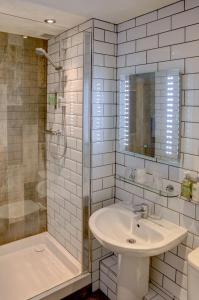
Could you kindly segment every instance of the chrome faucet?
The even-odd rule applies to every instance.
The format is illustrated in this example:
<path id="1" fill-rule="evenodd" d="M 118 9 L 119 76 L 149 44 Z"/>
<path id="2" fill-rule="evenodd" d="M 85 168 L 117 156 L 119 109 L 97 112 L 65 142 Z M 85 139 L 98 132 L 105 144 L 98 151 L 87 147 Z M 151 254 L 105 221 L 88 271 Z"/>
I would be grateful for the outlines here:
<path id="1" fill-rule="evenodd" d="M 139 208 L 132 211 L 135 213 L 140 213 L 141 218 L 145 218 L 144 219 L 148 218 L 149 214 L 149 205 L 145 203 L 142 203 L 134 206 Z"/>

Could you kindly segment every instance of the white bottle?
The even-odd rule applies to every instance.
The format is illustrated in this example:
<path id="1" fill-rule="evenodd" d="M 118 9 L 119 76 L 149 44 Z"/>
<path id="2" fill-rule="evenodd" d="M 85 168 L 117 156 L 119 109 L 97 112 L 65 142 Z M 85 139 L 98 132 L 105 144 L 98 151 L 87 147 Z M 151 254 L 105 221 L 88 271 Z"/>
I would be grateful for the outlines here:
<path id="1" fill-rule="evenodd" d="M 162 178 L 160 176 L 157 172 L 154 172 L 153 175 L 153 185 L 154 189 L 158 190 L 159 191 L 163 190 L 162 189 Z"/>
<path id="2" fill-rule="evenodd" d="M 199 178 L 197 178 L 196 182 L 193 183 L 192 188 L 192 200 L 196 202 L 199 202 Z"/>
<path id="3" fill-rule="evenodd" d="M 144 184 L 146 180 L 145 175 L 146 177 L 146 169 L 136 169 L 135 180 L 137 183 Z"/>

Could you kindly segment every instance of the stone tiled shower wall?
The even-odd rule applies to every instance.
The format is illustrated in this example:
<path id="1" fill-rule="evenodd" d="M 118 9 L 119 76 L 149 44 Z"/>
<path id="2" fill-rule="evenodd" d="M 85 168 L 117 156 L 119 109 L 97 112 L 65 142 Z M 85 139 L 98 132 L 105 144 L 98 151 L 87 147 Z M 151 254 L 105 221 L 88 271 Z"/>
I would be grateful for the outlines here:
<path id="1" fill-rule="evenodd" d="M 92 150 L 91 183 L 91 212 L 103 207 L 111 204 L 114 202 L 115 186 L 114 173 L 115 175 L 115 139 L 116 117 L 116 45 L 117 41 L 116 26 L 110 23 L 97 20 L 93 20 L 93 64 L 92 71 L 93 69 L 92 100 Z M 92 239 L 92 276 L 93 290 L 99 289 L 99 262 L 102 257 L 106 256 L 109 252 L 100 245 L 96 239 Z"/>
<path id="2" fill-rule="evenodd" d="M 83 214 L 82 185 L 82 124 L 83 92 L 83 30 L 89 30 L 92 24 L 90 21 L 65 32 L 49 41 L 48 50 L 52 58 L 58 64 L 62 64 L 65 70 L 64 72 L 55 72 L 54 68 L 50 65 L 48 67 L 48 96 L 53 96 L 56 91 L 63 99 L 58 101 L 58 106 L 55 110 L 52 104 L 48 104 L 48 118 L 47 127 L 55 130 L 60 129 L 62 133 L 60 137 L 48 137 L 47 181 L 48 227 L 48 231 L 77 259 L 82 263 L 82 239 L 83 233 L 82 218 Z M 57 157 L 57 153 L 61 155 L 64 153 L 64 146 L 67 141 L 67 149 L 64 158 Z M 65 123 L 63 127 L 63 119 L 65 119 Z"/>
<path id="3" fill-rule="evenodd" d="M 135 155 L 125 155 L 117 150 L 116 165 L 117 174 L 123 174 L 126 167 L 139 168 L 146 168 L 147 172 L 153 173 L 158 172 L 160 176 L 175 186 L 176 190 L 180 190 L 180 184 L 184 175 L 184 171 L 188 170 L 191 173 L 198 174 L 199 170 L 199 55 L 199 27 L 198 23 L 199 7 L 199 1 L 188 0 L 186 1 L 180 1 L 174 4 L 136 18 L 118 25 L 118 38 L 117 79 L 119 80 L 121 74 L 138 73 L 165 70 L 175 68 L 180 70 L 182 74 L 182 90 L 183 88 L 182 113 L 181 150 L 181 161 L 179 166 L 174 166 L 141 158 Z M 185 201 L 179 198 L 172 198 L 160 197 L 153 193 L 118 180 L 116 182 L 116 200 L 124 200 L 131 199 L 136 203 L 147 202 L 156 213 L 171 221 L 188 229 L 189 233 L 188 238 L 180 245 L 171 251 L 169 251 L 157 257 L 153 257 L 151 261 L 150 276 L 152 283 L 159 288 L 172 297 L 183 300 L 187 300 L 187 255 L 191 250 L 199 245 L 199 205 Z"/>
<path id="4" fill-rule="evenodd" d="M 1 212 L 0 229 L 0 244 L 6 243 L 39 233 L 46 230 L 46 181 L 45 138 L 44 129 L 46 118 L 46 62 L 35 56 L 35 47 L 42 47 L 46 49 L 48 43 L 41 39 L 32 38 L 24 39 L 23 36 L 8 33 L 0 32 L 0 208 Z M 12 215 L 16 208 L 18 215 Z M 2 212 L 5 213 L 2 217 Z"/>

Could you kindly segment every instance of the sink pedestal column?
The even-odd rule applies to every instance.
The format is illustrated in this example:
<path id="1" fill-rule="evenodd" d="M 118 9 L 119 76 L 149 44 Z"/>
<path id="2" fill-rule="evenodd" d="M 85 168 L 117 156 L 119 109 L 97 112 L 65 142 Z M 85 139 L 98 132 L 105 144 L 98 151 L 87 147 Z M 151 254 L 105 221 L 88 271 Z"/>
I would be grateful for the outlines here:
<path id="1" fill-rule="evenodd" d="M 149 271 L 149 257 L 140 257 L 128 256 L 119 254 L 118 259 L 118 280 L 117 287 L 118 291 L 117 292 L 117 300 L 142 300 L 144 296 L 148 293 Z"/>

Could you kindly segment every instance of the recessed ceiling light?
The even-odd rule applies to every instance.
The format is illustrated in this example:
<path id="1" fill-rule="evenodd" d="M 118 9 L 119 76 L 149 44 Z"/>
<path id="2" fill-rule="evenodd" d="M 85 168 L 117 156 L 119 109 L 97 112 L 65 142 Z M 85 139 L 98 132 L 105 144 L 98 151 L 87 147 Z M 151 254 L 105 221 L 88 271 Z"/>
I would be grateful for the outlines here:
<path id="1" fill-rule="evenodd" d="M 24 34 L 23 38 L 26 39 L 29 37 L 25 35 Z"/>
<path id="2" fill-rule="evenodd" d="M 49 24 L 53 24 L 56 23 L 56 20 L 54 19 L 46 19 L 43 21 Z"/>

